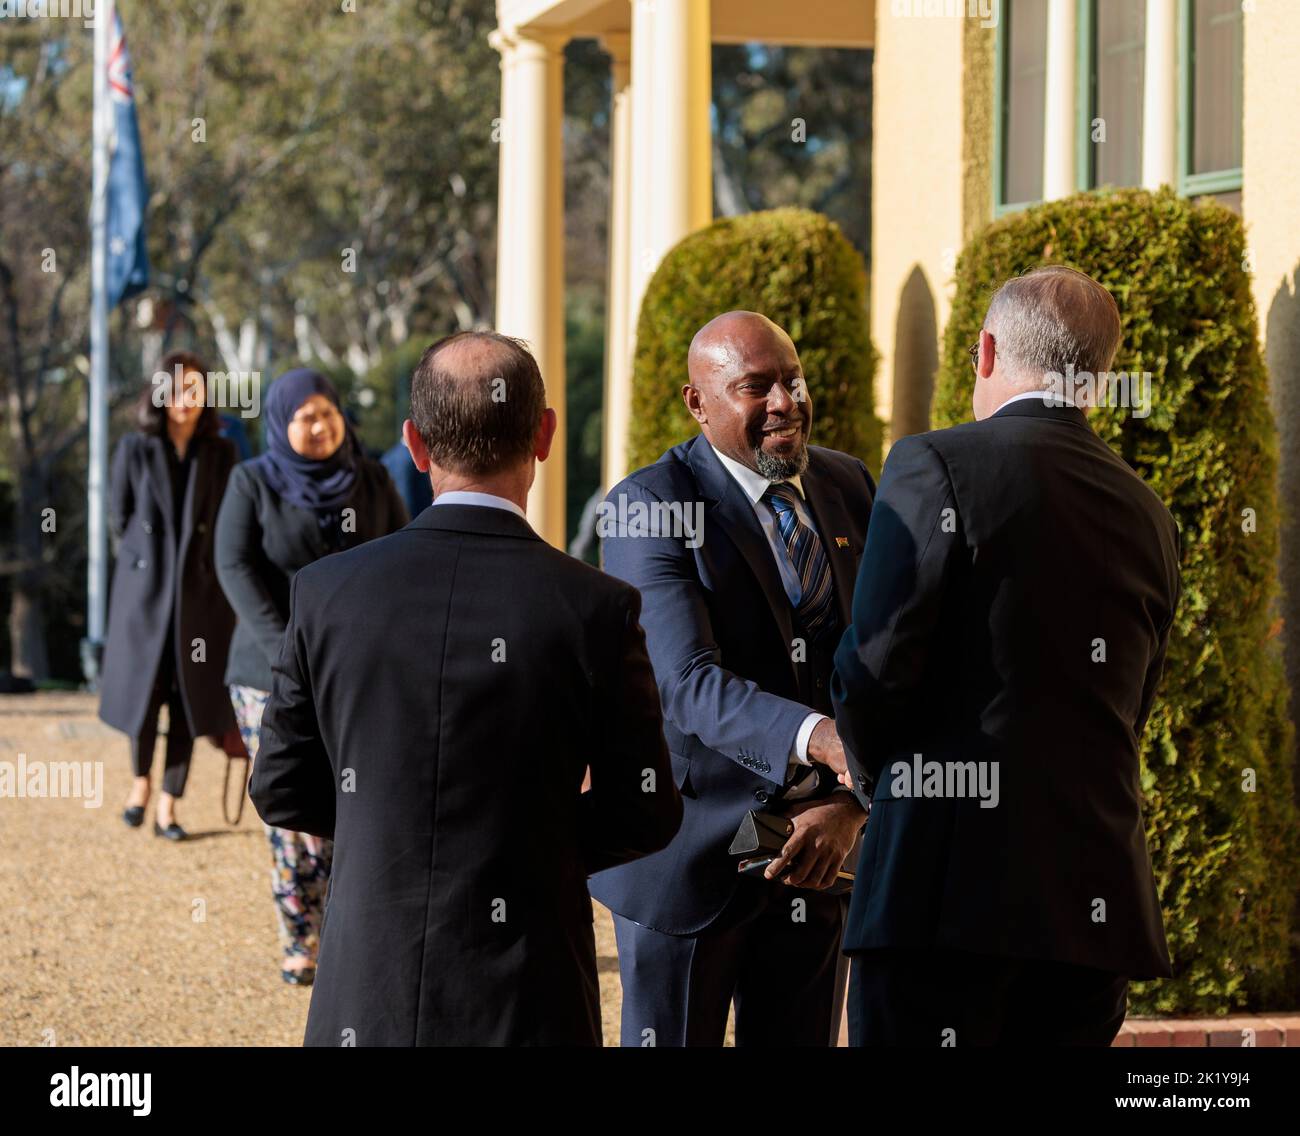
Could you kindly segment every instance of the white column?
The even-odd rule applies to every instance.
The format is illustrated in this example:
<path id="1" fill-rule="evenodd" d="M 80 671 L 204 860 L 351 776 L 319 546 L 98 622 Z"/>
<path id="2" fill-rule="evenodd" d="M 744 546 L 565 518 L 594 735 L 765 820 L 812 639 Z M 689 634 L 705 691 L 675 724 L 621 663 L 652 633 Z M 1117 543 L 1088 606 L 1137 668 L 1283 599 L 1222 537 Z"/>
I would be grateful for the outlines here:
<path id="1" fill-rule="evenodd" d="M 709 0 L 654 0 L 655 65 L 654 69 L 655 111 L 652 121 L 652 173 L 657 189 L 651 223 L 651 242 L 660 259 L 679 239 L 712 221 L 711 134 L 711 32 Z"/>
<path id="2" fill-rule="evenodd" d="M 647 282 L 664 255 L 678 240 L 712 221 L 711 126 L 711 43 L 710 0 L 633 0 L 632 63 L 632 267 L 628 295 L 628 309 L 634 349 L 636 321 Z"/>
<path id="3" fill-rule="evenodd" d="M 630 414 L 632 349 L 628 315 L 630 222 L 632 90 L 629 35 L 613 34 L 603 37 L 602 44 L 610 56 L 612 84 L 609 236 L 605 355 L 604 430 L 602 453 L 602 485 L 607 490 L 627 474 L 627 437 Z"/>
<path id="4" fill-rule="evenodd" d="M 646 284 L 655 266 L 649 238 L 649 219 L 653 190 L 651 182 L 652 124 L 655 112 L 653 83 L 655 44 L 653 30 L 655 0 L 632 0 L 631 67 L 631 135 L 629 149 L 631 165 L 631 181 L 629 197 L 629 246 L 626 325 L 628 329 L 628 355 L 634 353 L 638 314 Z"/>
<path id="5" fill-rule="evenodd" d="M 1153 190 L 1165 184 L 1177 185 L 1177 0 L 1146 0 L 1142 137 L 1142 185 Z"/>
<path id="6" fill-rule="evenodd" d="M 512 199 L 509 190 L 518 180 L 511 175 L 509 164 L 514 152 L 507 144 L 507 125 L 511 119 L 509 101 L 518 86 L 510 73 L 515 59 L 514 40 L 499 28 L 489 33 L 489 45 L 500 54 L 501 90 L 499 115 L 493 126 L 493 140 L 498 144 L 498 224 L 495 285 L 496 315 L 498 322 L 502 311 L 508 310 L 509 302 L 507 293 L 511 282 L 512 264 L 509 257 L 513 248 L 511 218 Z"/>
<path id="7" fill-rule="evenodd" d="M 1045 109 L 1043 199 L 1050 201 L 1076 192 L 1075 163 L 1076 97 L 1076 0 L 1049 0 L 1046 66 L 1046 104 Z"/>
<path id="8" fill-rule="evenodd" d="M 527 340 L 537 360 L 547 389 L 548 401 L 559 417 L 559 428 L 549 460 L 539 465 L 528 503 L 529 520 L 537 531 L 554 546 L 565 547 L 565 416 L 564 235 L 562 141 L 563 97 L 563 37 L 498 29 L 491 41 L 502 54 L 502 140 L 498 236 L 497 331 Z"/>

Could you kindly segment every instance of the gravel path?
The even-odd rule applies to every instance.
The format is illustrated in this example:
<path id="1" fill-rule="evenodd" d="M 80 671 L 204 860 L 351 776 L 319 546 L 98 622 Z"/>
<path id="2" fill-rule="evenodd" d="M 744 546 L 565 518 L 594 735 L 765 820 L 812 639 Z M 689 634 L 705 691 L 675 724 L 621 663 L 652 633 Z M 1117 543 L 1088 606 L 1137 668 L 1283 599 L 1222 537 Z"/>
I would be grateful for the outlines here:
<path id="1" fill-rule="evenodd" d="M 204 741 L 197 742 L 187 790 L 176 814 L 192 840 L 177 845 L 152 836 L 152 805 L 141 829 L 129 829 L 119 817 L 131 779 L 126 738 L 97 722 L 95 700 L 86 694 L 0 695 L 0 762 L 98 762 L 102 763 L 102 805 L 89 809 L 81 799 L 0 798 L 0 1044 L 11 1046 L 300 1045 L 311 991 L 285 985 L 279 977 L 277 932 L 269 882 L 270 854 L 260 822 L 248 802 L 237 828 L 223 822 L 220 798 L 226 758 Z M 620 995 L 613 932 L 608 913 L 598 906 L 596 928 L 606 1043 L 616 1044 Z M 162 739 L 155 763 L 155 793 L 160 785 Z"/>

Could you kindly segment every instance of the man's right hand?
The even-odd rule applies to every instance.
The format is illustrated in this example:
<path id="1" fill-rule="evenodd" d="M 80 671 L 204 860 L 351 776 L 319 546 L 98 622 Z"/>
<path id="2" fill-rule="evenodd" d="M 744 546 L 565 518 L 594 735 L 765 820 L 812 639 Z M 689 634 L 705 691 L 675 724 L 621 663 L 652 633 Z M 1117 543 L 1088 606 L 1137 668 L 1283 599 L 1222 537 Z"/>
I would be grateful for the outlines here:
<path id="1" fill-rule="evenodd" d="M 842 783 L 848 771 L 846 754 L 833 720 L 828 718 L 818 722 L 809 739 L 807 751 L 810 760 L 826 765 L 839 776 Z"/>

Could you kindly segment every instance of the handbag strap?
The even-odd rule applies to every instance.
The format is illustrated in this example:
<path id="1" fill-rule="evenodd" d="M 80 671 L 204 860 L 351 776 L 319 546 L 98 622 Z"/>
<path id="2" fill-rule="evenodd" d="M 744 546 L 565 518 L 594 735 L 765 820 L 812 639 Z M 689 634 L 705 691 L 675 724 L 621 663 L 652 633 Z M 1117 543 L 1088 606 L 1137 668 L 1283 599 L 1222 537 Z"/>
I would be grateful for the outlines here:
<path id="1" fill-rule="evenodd" d="M 228 759 L 223 782 L 222 800 L 223 812 L 223 817 L 230 826 L 237 826 L 240 822 L 247 794 L 246 789 L 248 781 L 248 756 L 227 755 Z M 245 763 L 244 775 L 240 782 L 240 791 L 234 819 L 229 818 L 229 785 L 232 766 L 235 761 L 241 761 Z"/>

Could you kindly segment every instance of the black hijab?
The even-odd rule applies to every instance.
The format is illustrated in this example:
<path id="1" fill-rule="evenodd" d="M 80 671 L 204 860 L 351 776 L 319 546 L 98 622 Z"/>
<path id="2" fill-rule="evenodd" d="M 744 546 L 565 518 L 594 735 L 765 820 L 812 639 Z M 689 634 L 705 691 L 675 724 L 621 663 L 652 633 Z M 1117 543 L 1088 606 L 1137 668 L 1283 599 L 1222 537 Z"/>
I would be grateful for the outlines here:
<path id="1" fill-rule="evenodd" d="M 295 369 L 285 373 L 271 385 L 265 402 L 267 451 L 252 461 L 252 467 L 270 488 L 294 505 L 319 512 L 337 510 L 346 503 L 354 486 L 361 449 L 351 426 L 344 417 L 345 438 L 335 453 L 326 459 L 311 459 L 296 452 L 288 441 L 287 428 L 298 408 L 314 394 L 324 395 L 342 412 L 337 391 L 326 377 L 311 369 Z"/>

